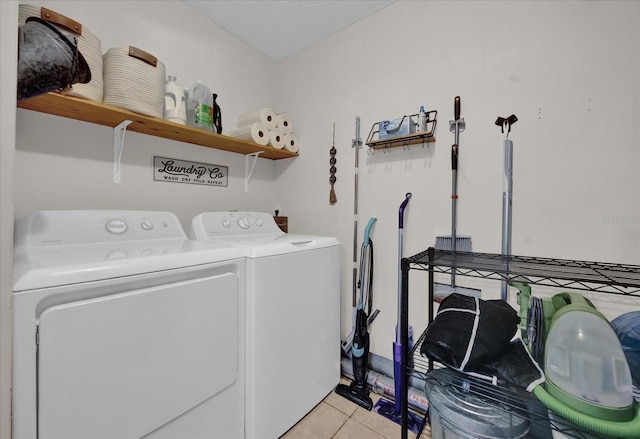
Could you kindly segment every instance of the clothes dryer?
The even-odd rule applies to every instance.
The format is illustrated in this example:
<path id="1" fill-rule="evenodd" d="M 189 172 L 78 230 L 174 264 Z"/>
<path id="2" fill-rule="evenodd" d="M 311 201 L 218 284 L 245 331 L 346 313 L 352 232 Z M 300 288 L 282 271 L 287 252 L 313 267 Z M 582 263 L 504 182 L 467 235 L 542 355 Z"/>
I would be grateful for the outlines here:
<path id="1" fill-rule="evenodd" d="M 242 212 L 207 212 L 193 218 L 190 237 L 208 242 L 223 242 L 243 248 L 246 259 L 246 438 L 278 438 L 308 413 L 338 384 L 340 377 L 340 257 L 339 241 L 331 237 L 289 234 L 282 232 L 268 213 Z"/>
<path id="2" fill-rule="evenodd" d="M 13 295 L 13 439 L 27 439 L 210 438 L 240 438 L 244 436 L 244 256 L 238 249 L 223 244 L 196 242 L 188 239 L 175 215 L 165 212 L 119 211 L 43 211 L 16 222 L 15 237 L 15 281 Z"/>

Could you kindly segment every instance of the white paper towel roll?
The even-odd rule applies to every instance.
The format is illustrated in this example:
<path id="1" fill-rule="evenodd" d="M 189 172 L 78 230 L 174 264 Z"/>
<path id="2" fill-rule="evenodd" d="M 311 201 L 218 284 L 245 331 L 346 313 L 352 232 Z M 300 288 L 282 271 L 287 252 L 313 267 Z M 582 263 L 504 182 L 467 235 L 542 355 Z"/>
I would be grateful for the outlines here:
<path id="1" fill-rule="evenodd" d="M 296 134 L 292 132 L 292 133 L 285 134 L 284 139 L 284 147 L 289 151 L 294 152 L 298 152 L 299 148 L 298 142 L 298 138 Z"/>
<path id="2" fill-rule="evenodd" d="M 281 129 L 284 134 L 287 134 L 293 132 L 293 124 L 291 119 L 287 113 L 279 113 L 281 114 L 277 114 L 277 122 L 276 127 Z"/>
<path id="3" fill-rule="evenodd" d="M 277 149 L 281 149 L 284 147 L 285 143 L 285 135 L 282 131 L 282 130 L 278 128 L 275 128 L 269 132 L 269 144 L 275 148 Z"/>
<path id="4" fill-rule="evenodd" d="M 244 114 L 238 117 L 237 127 L 239 129 L 246 126 L 259 122 L 264 124 L 267 130 L 271 130 L 276 127 L 277 120 L 277 116 L 273 109 L 269 107 L 265 107 L 261 109 L 250 113 Z"/>
<path id="5" fill-rule="evenodd" d="M 251 140 L 260 145 L 266 145 L 269 141 L 269 131 L 264 124 L 260 123 L 254 123 L 235 130 L 230 133 L 230 136 L 237 138 Z"/>

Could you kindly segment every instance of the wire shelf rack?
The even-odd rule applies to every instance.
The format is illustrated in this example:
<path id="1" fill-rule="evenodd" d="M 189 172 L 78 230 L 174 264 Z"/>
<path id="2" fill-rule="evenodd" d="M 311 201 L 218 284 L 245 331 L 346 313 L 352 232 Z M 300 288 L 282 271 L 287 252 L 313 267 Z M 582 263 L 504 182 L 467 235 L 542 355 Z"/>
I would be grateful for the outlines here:
<path id="1" fill-rule="evenodd" d="M 536 285 L 617 295 L 636 299 L 640 298 L 640 266 L 614 263 L 593 262 L 563 259 L 470 252 L 459 252 L 429 248 L 420 253 L 402 260 L 402 311 L 400 332 L 403 340 L 403 346 L 407 346 L 408 322 L 408 289 L 409 271 L 414 270 L 428 271 L 429 275 L 429 323 L 433 321 L 434 272 L 501 281 L 516 281 Z M 438 385 L 459 387 L 476 393 L 483 398 L 493 402 L 503 410 L 527 416 L 532 428 L 540 427 L 540 431 L 556 431 L 569 438 L 583 439 L 608 438 L 586 430 L 564 419 L 550 413 L 534 395 L 519 387 L 503 382 L 491 383 L 449 369 L 455 378 L 446 382 L 437 382 Z M 412 360 L 404 363 L 406 376 L 414 376 L 426 382 L 434 382 L 433 370 L 446 367 L 421 356 L 421 347 L 426 337 L 425 329 L 404 358 Z M 402 438 L 406 438 L 406 424 L 403 423 Z M 530 434 L 525 437 L 537 438 L 544 437 Z"/>
<path id="2" fill-rule="evenodd" d="M 410 269 L 431 270 L 435 272 L 460 275 L 486 279 L 505 280 L 509 281 L 514 280 L 531 284 L 623 295 L 640 295 L 640 267 L 632 265 L 547 258 L 468 252 L 456 252 L 431 248 L 407 259 Z"/>

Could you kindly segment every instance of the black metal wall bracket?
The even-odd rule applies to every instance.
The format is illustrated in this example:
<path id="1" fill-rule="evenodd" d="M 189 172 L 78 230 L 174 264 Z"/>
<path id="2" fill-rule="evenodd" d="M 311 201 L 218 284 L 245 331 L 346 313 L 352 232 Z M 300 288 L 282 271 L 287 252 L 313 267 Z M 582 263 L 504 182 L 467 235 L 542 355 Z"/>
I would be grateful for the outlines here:
<path id="1" fill-rule="evenodd" d="M 507 135 L 510 131 L 511 127 L 514 123 L 518 121 L 518 119 L 515 114 L 512 114 L 512 115 L 506 118 L 500 117 L 498 117 L 495 123 L 497 125 L 501 127 L 501 132 L 505 134 L 505 127 L 507 130 Z"/>

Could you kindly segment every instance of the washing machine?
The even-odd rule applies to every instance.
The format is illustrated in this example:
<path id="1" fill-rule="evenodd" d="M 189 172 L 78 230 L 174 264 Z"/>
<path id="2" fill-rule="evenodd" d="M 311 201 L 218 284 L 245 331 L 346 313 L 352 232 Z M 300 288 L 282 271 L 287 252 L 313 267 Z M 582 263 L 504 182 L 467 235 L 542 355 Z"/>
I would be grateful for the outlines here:
<path id="1" fill-rule="evenodd" d="M 16 222 L 14 255 L 12 417 L 13 439 L 95 439 L 142 438 L 165 439 L 244 438 L 244 255 L 236 248 L 221 244 L 197 242 L 188 239 L 176 216 L 166 212 L 120 211 L 41 211 Z"/>
<path id="2" fill-rule="evenodd" d="M 246 403 L 246 438 L 270 439 L 279 437 L 294 425 L 335 388 L 340 378 L 340 258 L 339 242 L 333 237 L 288 234 L 281 231 L 270 214 L 251 212 L 208 212 L 195 216 L 189 237 L 207 242 L 225 242 L 243 249 L 246 259 Z"/>

